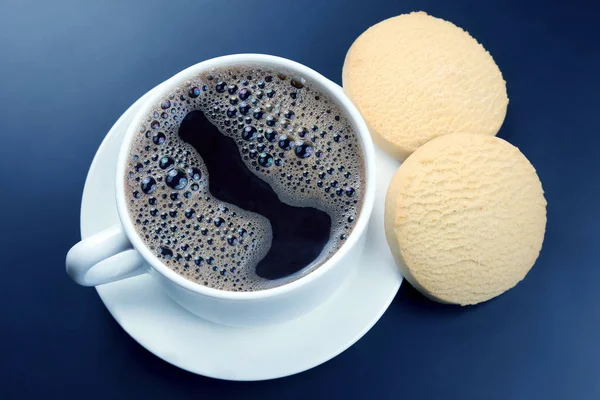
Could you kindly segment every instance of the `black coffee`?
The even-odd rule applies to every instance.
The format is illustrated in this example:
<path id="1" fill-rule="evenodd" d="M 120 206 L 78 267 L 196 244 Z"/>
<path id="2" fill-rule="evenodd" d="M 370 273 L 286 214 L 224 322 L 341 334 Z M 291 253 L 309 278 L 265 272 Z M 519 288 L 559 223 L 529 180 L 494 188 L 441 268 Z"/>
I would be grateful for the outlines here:
<path id="1" fill-rule="evenodd" d="M 166 265 L 189 280 L 222 290 L 249 291 L 271 288 L 295 280 L 323 264 L 343 243 L 352 230 L 362 203 L 364 182 L 364 159 L 355 133 L 337 105 L 310 82 L 287 71 L 248 66 L 216 69 L 199 75 L 175 90 L 157 104 L 139 128 L 139 133 L 131 146 L 126 182 L 129 210 L 139 235 Z"/>

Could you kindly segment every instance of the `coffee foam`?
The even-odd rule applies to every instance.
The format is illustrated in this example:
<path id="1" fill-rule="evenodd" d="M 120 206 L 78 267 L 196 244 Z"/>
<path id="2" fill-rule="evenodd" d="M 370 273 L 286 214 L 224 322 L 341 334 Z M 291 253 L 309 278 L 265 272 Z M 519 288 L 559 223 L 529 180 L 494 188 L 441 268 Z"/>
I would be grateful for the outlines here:
<path id="1" fill-rule="evenodd" d="M 217 289 L 237 291 L 251 291 L 271 288 L 295 280 L 316 268 L 334 254 L 351 232 L 362 205 L 364 182 L 364 162 L 360 145 L 351 124 L 332 99 L 318 90 L 316 86 L 289 71 L 253 66 L 237 66 L 210 70 L 200 74 L 172 91 L 154 106 L 140 125 L 130 150 L 125 187 L 130 215 L 142 240 L 171 269 L 190 280 Z M 330 215 L 332 222 L 330 239 L 318 258 L 298 273 L 276 280 L 267 280 L 256 275 L 254 267 L 268 253 L 272 239 L 271 227 L 268 218 L 215 199 L 209 191 L 209 174 L 197 151 L 177 135 L 180 124 L 187 113 L 200 109 L 222 134 L 234 139 L 247 166 L 253 173 L 272 187 L 281 201 L 293 206 L 318 208 Z"/>

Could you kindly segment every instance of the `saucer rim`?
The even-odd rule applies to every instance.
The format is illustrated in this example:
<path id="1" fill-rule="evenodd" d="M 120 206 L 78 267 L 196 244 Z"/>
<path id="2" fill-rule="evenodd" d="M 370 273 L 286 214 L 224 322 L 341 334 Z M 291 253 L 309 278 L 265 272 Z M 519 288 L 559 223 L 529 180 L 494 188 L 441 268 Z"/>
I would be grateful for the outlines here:
<path id="1" fill-rule="evenodd" d="M 106 294 L 103 295 L 101 287 L 96 287 L 96 292 L 111 315 L 123 330 L 134 340 L 145 349 L 162 360 L 180 369 L 199 375 L 216 379 L 236 381 L 255 381 L 275 379 L 295 375 L 321 365 L 334 358 L 351 347 L 367 333 L 379 320 L 389 307 L 403 282 L 401 276 L 395 286 L 394 290 L 390 290 L 388 298 L 382 301 L 377 313 L 374 313 L 361 330 L 357 330 L 350 340 L 339 346 L 332 352 L 322 351 L 317 354 L 324 354 L 324 357 L 315 357 L 315 360 L 310 362 L 310 366 L 300 368 L 292 372 L 266 374 L 261 378 L 251 377 L 247 378 L 219 373 L 213 373 L 192 368 L 179 360 L 161 356 L 157 350 L 152 348 L 151 340 L 146 340 L 138 335 L 134 336 L 128 328 L 128 324 L 123 322 L 121 317 L 108 305 L 110 301 L 105 298 Z M 95 154 L 88 170 L 81 200 L 82 204 L 80 211 L 80 233 L 83 239 L 89 236 L 84 234 L 85 228 L 84 204 L 86 191 L 89 185 L 92 185 L 93 171 L 99 168 L 100 155 L 105 152 L 111 139 L 118 137 L 117 129 L 129 115 L 135 111 L 154 89 L 151 89 L 130 105 L 117 119 L 103 139 Z M 213 324 L 190 313 L 191 318 L 203 322 Z M 231 326 L 230 329 L 240 329 Z"/>

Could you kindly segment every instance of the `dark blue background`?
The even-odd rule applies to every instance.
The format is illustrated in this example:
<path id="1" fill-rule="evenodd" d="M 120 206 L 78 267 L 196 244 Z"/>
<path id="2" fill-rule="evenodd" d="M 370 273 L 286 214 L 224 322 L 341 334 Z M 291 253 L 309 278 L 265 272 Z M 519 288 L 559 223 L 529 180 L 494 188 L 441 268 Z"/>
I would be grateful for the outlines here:
<path id="1" fill-rule="evenodd" d="M 454 1 L 326 0 L 304 1 L 221 0 L 175 1 L 0 1 L 0 167 L 5 184 L 0 188 L 2 271 L 0 278 L 0 398 L 182 398 L 301 399 L 305 398 L 452 399 L 600 399 L 600 268 L 599 264 L 600 182 L 599 163 L 600 29 L 597 21 L 600 5 L 591 1 Z M 521 148 L 538 170 L 549 202 L 546 239 L 540 258 L 528 277 L 517 288 L 484 305 L 466 308 L 439 305 L 426 300 L 405 284 L 379 323 L 353 347 L 330 362 L 300 375 L 268 382 L 240 383 L 213 380 L 181 371 L 150 354 L 125 334 L 105 309 L 94 290 L 76 286 L 64 273 L 64 254 L 79 238 L 79 207 L 84 180 L 95 151 L 112 124 L 131 103 L 157 83 L 197 61 L 229 53 L 258 52 L 284 56 L 306 64 L 339 83 L 345 51 L 361 32 L 382 19 L 420 8 L 465 28 L 490 51 L 505 75 L 510 99 L 507 118 L 499 135 Z"/>

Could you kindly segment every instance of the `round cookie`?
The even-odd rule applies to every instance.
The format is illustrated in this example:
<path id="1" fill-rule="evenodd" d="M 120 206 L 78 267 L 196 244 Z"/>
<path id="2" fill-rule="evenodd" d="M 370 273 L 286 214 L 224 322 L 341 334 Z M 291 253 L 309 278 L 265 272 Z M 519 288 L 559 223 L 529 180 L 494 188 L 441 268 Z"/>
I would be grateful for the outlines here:
<path id="1" fill-rule="evenodd" d="M 464 30 L 447 21 L 430 16 L 422 11 L 390 18 L 374 25 L 357 38 L 347 53 L 343 69 L 343 88 L 362 114 L 370 129 L 375 143 L 398 159 L 404 159 L 419 147 L 433 138 L 447 133 L 466 132 L 494 135 L 498 132 L 505 118 L 508 103 L 506 84 L 498 67 L 489 53 Z"/>
<path id="2" fill-rule="evenodd" d="M 474 304 L 488 300 L 510 289 L 523 279 L 535 262 L 541 249 L 546 225 L 546 203 L 540 181 L 533 166 L 518 149 L 500 138 L 481 135 L 456 133 L 441 136 L 423 145 L 406 160 L 394 175 L 387 193 L 385 208 L 385 226 L 387 241 L 404 276 L 412 285 L 429 297 L 437 301 L 465 305 Z"/>

